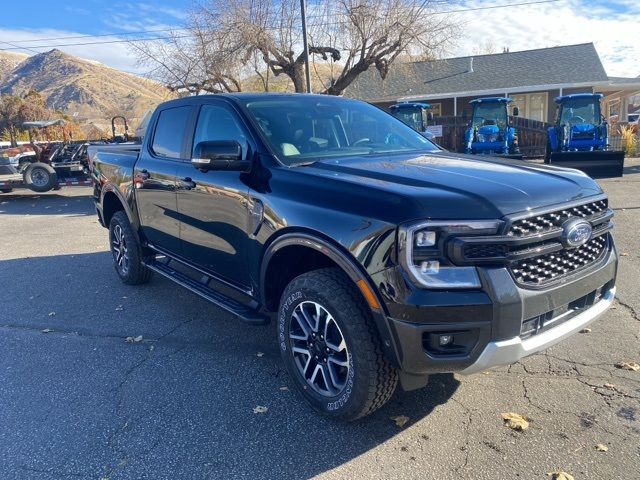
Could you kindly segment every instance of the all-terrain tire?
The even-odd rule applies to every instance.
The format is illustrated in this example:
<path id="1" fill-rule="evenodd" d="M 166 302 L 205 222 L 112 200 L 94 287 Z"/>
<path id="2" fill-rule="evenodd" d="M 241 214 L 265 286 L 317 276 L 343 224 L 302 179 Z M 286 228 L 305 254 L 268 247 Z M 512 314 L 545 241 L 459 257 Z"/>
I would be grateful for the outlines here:
<path id="1" fill-rule="evenodd" d="M 278 332 L 280 349 L 285 364 L 298 392 L 314 409 L 328 416 L 348 421 L 359 419 L 373 412 L 384 405 L 392 396 L 397 386 L 398 376 L 396 371 L 387 360 L 382 351 L 379 338 L 369 310 L 359 291 L 351 280 L 339 268 L 325 268 L 302 274 L 291 281 L 283 293 L 278 314 Z M 293 342 L 289 335 L 295 325 L 293 315 L 299 305 L 314 303 L 321 305 L 333 318 L 338 327 L 346 345 L 349 368 L 346 378 L 345 387 L 334 396 L 318 393 L 303 375 L 292 350 Z"/>
<path id="2" fill-rule="evenodd" d="M 119 211 L 112 216 L 109 226 L 109 233 L 110 249 L 114 258 L 115 269 L 123 283 L 132 285 L 148 283 L 154 273 L 143 264 L 143 250 L 138 235 L 133 229 L 125 212 Z"/>
<path id="3" fill-rule="evenodd" d="M 29 165 L 23 173 L 23 182 L 33 191 L 41 193 L 46 192 L 56 187 L 58 182 L 56 171 L 49 165 L 41 162 L 37 162 Z"/>

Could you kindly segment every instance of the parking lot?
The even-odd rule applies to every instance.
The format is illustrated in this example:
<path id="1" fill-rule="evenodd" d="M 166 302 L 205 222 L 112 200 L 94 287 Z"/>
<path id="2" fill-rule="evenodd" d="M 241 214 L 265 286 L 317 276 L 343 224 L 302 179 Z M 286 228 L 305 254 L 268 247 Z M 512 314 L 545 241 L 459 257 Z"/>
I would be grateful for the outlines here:
<path id="1" fill-rule="evenodd" d="M 621 257 L 616 306 L 587 332 L 511 366 L 468 377 L 435 375 L 424 390 L 406 393 L 398 391 L 392 400 L 374 415 L 353 424 L 338 423 L 316 415 L 289 388 L 275 339 L 275 326 L 255 327 L 246 325 L 157 275 L 149 285 L 134 287 L 121 284 L 114 271 L 106 231 L 98 224 L 88 187 L 71 187 L 45 194 L 17 191 L 0 197 L 0 479 L 193 479 L 419 478 L 424 479 L 542 479 L 560 469 L 579 479 L 636 479 L 640 470 L 640 372 L 616 368 L 619 362 L 640 362 L 640 159 L 628 160 L 625 177 L 600 181 L 616 213 L 616 238 Z M 503 426 L 502 412 L 514 412 L 530 419 L 530 428 L 520 433 Z M 401 428 L 390 417 L 405 416 L 410 420 Z M 266 413 L 253 413 L 256 406 L 268 407 Z M 606 445 L 608 451 L 597 451 L 595 444 Z M 126 341 L 127 337 L 140 337 L 141 341 Z"/>

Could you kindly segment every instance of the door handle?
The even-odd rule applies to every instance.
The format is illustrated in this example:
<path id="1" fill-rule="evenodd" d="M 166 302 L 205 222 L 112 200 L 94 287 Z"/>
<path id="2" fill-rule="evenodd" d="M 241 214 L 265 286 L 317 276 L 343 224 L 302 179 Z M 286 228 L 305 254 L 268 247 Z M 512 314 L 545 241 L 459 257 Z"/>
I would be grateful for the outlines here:
<path id="1" fill-rule="evenodd" d="M 196 187 L 196 182 L 195 182 L 189 177 L 185 177 L 187 178 L 184 178 L 179 181 L 179 185 L 183 188 L 187 190 L 190 190 Z"/>

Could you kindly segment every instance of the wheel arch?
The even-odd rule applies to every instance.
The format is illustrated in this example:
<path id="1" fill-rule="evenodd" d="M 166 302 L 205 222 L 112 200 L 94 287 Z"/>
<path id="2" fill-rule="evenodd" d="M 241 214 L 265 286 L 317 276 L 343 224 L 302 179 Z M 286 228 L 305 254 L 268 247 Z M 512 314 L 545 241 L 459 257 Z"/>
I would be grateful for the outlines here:
<path id="1" fill-rule="evenodd" d="M 399 367 L 399 355 L 395 340 L 388 321 L 385 305 L 376 287 L 371 282 L 368 275 L 348 251 L 320 233 L 306 230 L 285 232 L 274 239 L 265 247 L 260 269 L 260 301 L 269 311 L 277 311 L 281 295 L 289 282 L 298 275 L 320 268 L 335 266 L 339 268 L 353 281 L 370 311 L 381 341 L 381 346 L 387 357 L 395 367 Z M 279 268 L 285 265 L 294 265 L 302 267 L 287 270 L 282 276 L 277 275 L 283 271 Z M 314 259 L 304 265 L 303 260 Z"/>
<path id="2" fill-rule="evenodd" d="M 109 227 L 110 220 L 117 211 L 124 211 L 132 225 L 137 225 L 128 204 L 124 199 L 118 189 L 111 185 L 104 185 L 103 190 L 101 203 L 102 205 L 102 217 L 105 227 Z"/>

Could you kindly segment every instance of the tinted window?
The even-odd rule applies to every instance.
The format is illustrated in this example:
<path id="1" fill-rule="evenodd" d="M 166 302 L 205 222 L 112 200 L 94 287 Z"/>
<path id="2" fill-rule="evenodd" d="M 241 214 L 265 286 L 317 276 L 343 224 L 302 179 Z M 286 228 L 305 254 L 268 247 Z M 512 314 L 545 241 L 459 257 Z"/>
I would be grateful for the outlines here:
<path id="1" fill-rule="evenodd" d="M 253 118 L 273 150 L 285 165 L 299 165 L 327 158 L 349 155 L 389 154 L 405 152 L 434 151 L 439 150 L 431 142 L 396 118 L 369 104 L 328 96 L 268 96 L 245 104 L 248 112 Z"/>
<path id="2" fill-rule="evenodd" d="M 193 150 L 202 141 L 235 140 L 242 146 L 243 157 L 245 156 L 248 148 L 247 136 L 240 120 L 234 112 L 220 105 L 204 104 L 199 113 L 193 144 Z"/>
<path id="3" fill-rule="evenodd" d="M 154 135 L 152 147 L 154 153 L 161 156 L 173 158 L 180 158 L 183 140 L 188 119 L 190 112 L 190 106 L 184 106 L 163 110 L 159 115 Z"/>

